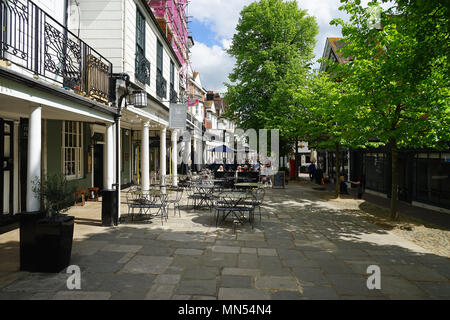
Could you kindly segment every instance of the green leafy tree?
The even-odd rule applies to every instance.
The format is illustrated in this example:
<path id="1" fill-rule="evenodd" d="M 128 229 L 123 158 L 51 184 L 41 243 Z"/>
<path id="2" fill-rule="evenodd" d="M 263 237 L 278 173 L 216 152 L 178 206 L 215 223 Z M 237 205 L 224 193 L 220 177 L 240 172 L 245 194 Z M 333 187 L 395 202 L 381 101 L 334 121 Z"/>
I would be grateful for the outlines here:
<path id="1" fill-rule="evenodd" d="M 301 81 L 302 85 L 281 88 L 273 99 L 286 106 L 286 112 L 273 118 L 273 124 L 278 127 L 288 129 L 289 134 L 301 140 L 308 141 L 310 146 L 335 151 L 337 156 L 336 161 L 337 175 L 335 192 L 338 199 L 340 195 L 340 183 L 339 179 L 341 162 L 340 153 L 346 146 L 356 148 L 365 146 L 369 143 L 367 139 L 367 129 L 361 122 L 363 115 L 362 111 L 355 102 L 355 88 L 351 83 L 339 81 L 328 74 L 312 73 L 302 80 L 298 79 L 297 83 Z M 290 76 L 297 77 L 292 72 Z"/>
<path id="2" fill-rule="evenodd" d="M 261 0 L 250 4 L 242 9 L 240 19 L 228 53 L 236 59 L 236 64 L 229 78 L 232 84 L 226 84 L 227 90 L 225 98 L 229 107 L 227 116 L 232 119 L 242 128 L 266 129 L 273 128 L 273 118 L 285 112 L 285 106 L 277 103 L 273 98 L 276 91 L 281 87 L 286 87 L 287 75 L 291 73 L 306 75 L 310 67 L 318 28 L 315 18 L 307 15 L 306 10 L 299 9 L 296 1 L 268 0 Z M 280 141 L 293 143 L 288 129 L 280 131 Z M 290 86 L 298 86 L 297 82 Z"/>
<path id="3" fill-rule="evenodd" d="M 403 148 L 448 148 L 450 133 L 448 129 L 450 124 L 448 55 L 449 49 L 449 6 L 443 1 L 416 1 L 398 0 L 388 9 L 381 13 L 381 28 L 375 28 L 368 23 L 370 16 L 369 12 L 361 5 L 359 0 L 340 1 L 344 3 L 340 8 L 350 14 L 350 22 L 345 22 L 341 19 L 335 19 L 330 23 L 341 26 L 345 44 L 342 53 L 345 57 L 355 57 L 345 65 L 335 66 L 334 71 L 343 81 L 354 84 L 358 93 L 355 97 L 355 104 L 364 110 L 362 123 L 366 125 L 373 139 L 391 148 L 392 156 L 391 219 L 398 220 L 398 149 Z M 376 5 L 378 1 L 372 1 L 368 5 Z"/>
<path id="4" fill-rule="evenodd" d="M 73 203 L 74 199 L 74 193 L 76 189 L 76 186 L 69 183 L 66 178 L 62 173 L 58 173 L 54 174 L 50 174 L 41 180 L 36 177 L 33 181 L 33 185 L 32 190 L 37 198 L 42 202 L 44 210 L 48 218 L 57 218 L 59 215 L 68 210 Z"/>

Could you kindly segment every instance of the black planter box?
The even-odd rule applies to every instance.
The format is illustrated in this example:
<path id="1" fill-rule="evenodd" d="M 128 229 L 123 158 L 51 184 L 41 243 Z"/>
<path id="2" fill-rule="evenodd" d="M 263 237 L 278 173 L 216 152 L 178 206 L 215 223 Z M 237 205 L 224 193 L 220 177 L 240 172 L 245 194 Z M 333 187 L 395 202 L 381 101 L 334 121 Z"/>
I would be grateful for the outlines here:
<path id="1" fill-rule="evenodd" d="M 63 216 L 53 219 L 42 218 L 41 214 L 27 214 L 21 214 L 20 245 L 21 250 L 20 255 L 21 260 L 20 267 L 21 270 L 35 272 L 60 272 L 70 264 L 74 225 L 74 216 Z"/>
<path id="2" fill-rule="evenodd" d="M 43 218 L 45 214 L 38 212 L 31 212 L 29 213 L 22 213 L 18 214 L 19 218 L 20 226 L 20 270 L 27 271 L 34 271 L 35 267 L 36 255 L 36 245 L 35 241 L 36 227 L 37 221 Z"/>

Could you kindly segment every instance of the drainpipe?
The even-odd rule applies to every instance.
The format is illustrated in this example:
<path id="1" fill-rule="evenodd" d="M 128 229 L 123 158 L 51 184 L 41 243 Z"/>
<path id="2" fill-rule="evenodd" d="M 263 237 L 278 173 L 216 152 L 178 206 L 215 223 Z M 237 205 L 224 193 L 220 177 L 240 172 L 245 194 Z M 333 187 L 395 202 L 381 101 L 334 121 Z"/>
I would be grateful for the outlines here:
<path id="1" fill-rule="evenodd" d="M 63 24 L 66 29 L 68 28 L 68 14 L 69 0 L 64 0 L 64 11 Z"/>
<path id="2" fill-rule="evenodd" d="M 124 98 L 128 95 L 129 79 L 129 75 L 123 73 L 118 75 L 116 79 L 119 79 L 125 81 L 125 88 L 121 88 L 117 82 L 115 87 L 117 100 L 117 114 L 114 119 L 116 128 L 116 169 L 115 180 L 117 207 L 118 205 L 117 212 L 120 219 L 120 154 L 121 150 L 120 145 L 120 121 L 122 109 L 122 103 Z M 118 92 L 125 89 L 125 91 L 121 94 Z"/>

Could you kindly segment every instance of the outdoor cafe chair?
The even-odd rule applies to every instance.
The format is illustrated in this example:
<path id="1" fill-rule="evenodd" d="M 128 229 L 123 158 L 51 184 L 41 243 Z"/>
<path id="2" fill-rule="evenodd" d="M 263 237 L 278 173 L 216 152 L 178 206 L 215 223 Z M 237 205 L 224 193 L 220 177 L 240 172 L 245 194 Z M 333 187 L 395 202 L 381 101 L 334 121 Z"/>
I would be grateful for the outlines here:
<path id="1" fill-rule="evenodd" d="M 163 225 L 163 221 L 167 221 L 168 215 L 167 207 L 168 203 L 168 194 L 162 191 L 158 190 L 148 190 L 143 192 L 145 215 L 154 216 L 160 216 L 162 225 Z M 158 209 L 158 211 L 154 214 L 151 213 L 151 209 Z"/>
<path id="2" fill-rule="evenodd" d="M 169 209 L 171 204 L 173 205 L 174 212 L 174 216 L 176 215 L 176 211 L 178 208 L 179 216 L 181 217 L 180 207 L 180 203 L 182 198 L 183 192 L 183 188 L 181 187 L 166 187 L 166 189 L 168 193 L 168 199 L 167 201 Z"/>
<path id="3" fill-rule="evenodd" d="M 263 203 L 265 195 L 265 190 L 263 187 L 259 187 L 252 191 L 252 198 L 244 202 L 248 205 L 252 205 L 254 208 L 258 208 L 260 220 L 261 222 L 261 207 Z"/>
<path id="4" fill-rule="evenodd" d="M 231 192 L 226 192 L 219 194 L 215 202 L 215 216 L 216 228 L 220 219 L 220 214 L 222 214 L 222 221 L 225 221 L 227 217 L 231 215 L 240 222 L 244 222 L 245 218 L 244 213 L 248 212 L 249 217 L 248 218 L 253 230 L 254 214 L 254 206 L 253 202 L 248 203 L 247 201 L 251 196 L 250 192 L 235 191 Z"/>
<path id="5" fill-rule="evenodd" d="M 139 210 L 139 215 L 142 215 L 143 211 L 145 208 L 145 204 L 143 203 L 140 190 L 136 188 L 129 188 L 131 189 L 127 191 L 126 196 L 126 200 L 128 208 L 128 216 L 132 215 L 131 216 L 133 221 L 134 219 L 134 214 L 135 216 L 134 210 L 137 209 Z"/>

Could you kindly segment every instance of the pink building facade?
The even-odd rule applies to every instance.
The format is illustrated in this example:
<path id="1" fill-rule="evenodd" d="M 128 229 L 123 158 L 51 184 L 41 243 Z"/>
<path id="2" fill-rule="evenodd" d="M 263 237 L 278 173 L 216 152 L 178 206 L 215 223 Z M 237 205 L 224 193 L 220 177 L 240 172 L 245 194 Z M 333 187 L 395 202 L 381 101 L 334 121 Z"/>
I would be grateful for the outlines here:
<path id="1" fill-rule="evenodd" d="M 187 86 L 187 68 L 189 57 L 188 55 L 189 51 L 188 43 L 187 12 L 188 0 L 150 0 L 146 3 L 151 7 L 158 22 L 161 27 L 165 32 L 166 36 L 169 40 L 179 60 L 182 64 L 182 68 L 180 68 L 180 89 L 186 90 Z"/>

